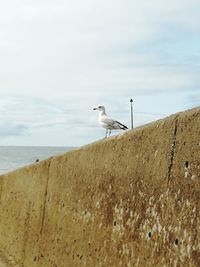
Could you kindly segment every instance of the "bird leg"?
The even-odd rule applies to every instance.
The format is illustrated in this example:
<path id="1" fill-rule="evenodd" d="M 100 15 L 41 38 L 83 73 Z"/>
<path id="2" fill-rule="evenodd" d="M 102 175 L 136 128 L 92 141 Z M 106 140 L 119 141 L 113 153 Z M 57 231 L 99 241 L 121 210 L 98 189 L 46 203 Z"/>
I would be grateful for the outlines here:
<path id="1" fill-rule="evenodd" d="M 111 128 L 109 131 L 109 137 L 111 134 Z"/>
<path id="2" fill-rule="evenodd" d="M 107 138 L 108 130 L 109 129 L 106 129 L 106 133 L 105 138 Z"/>

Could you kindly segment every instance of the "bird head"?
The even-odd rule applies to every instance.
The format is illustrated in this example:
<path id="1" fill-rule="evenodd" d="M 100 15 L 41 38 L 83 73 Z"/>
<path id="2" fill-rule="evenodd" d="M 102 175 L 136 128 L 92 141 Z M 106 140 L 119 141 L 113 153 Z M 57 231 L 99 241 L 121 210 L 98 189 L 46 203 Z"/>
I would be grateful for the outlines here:
<path id="1" fill-rule="evenodd" d="M 97 108 L 93 108 L 93 110 L 105 111 L 105 107 L 103 106 L 98 106 Z"/>

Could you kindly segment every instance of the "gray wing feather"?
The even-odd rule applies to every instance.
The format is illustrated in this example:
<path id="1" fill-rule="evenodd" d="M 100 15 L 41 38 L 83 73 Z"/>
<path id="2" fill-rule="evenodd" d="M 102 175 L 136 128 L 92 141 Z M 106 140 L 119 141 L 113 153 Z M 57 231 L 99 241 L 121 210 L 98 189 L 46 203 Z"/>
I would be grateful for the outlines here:
<path id="1" fill-rule="evenodd" d="M 103 124 L 104 123 L 109 126 L 113 128 L 114 129 L 121 129 L 120 123 L 117 121 L 107 116 L 105 118 L 104 116 L 101 120 Z"/>
<path id="2" fill-rule="evenodd" d="M 113 126 L 114 125 L 116 121 L 112 119 L 109 117 L 103 117 L 101 120 L 102 122 L 110 126 Z"/>
<path id="3" fill-rule="evenodd" d="M 105 116 L 101 118 L 101 122 L 113 128 L 114 129 L 122 129 L 124 130 L 128 129 L 126 126 L 119 122 L 113 119 L 108 116 Z"/>

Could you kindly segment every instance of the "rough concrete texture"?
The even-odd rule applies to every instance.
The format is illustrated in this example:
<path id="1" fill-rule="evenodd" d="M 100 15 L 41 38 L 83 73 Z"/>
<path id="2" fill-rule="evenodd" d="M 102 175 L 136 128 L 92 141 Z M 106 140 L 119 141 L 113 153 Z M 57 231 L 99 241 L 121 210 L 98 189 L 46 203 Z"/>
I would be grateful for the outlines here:
<path id="1" fill-rule="evenodd" d="M 127 132 L 119 136 L 110 138 L 47 160 L 0 177 L 0 248 L 7 257 L 11 256 L 17 266 L 55 267 L 100 266 L 104 267 L 117 266 L 127 267 L 138 266 L 181 266 L 200 266 L 200 218 L 199 214 L 200 204 L 200 108 L 196 108 Z"/>
<path id="2" fill-rule="evenodd" d="M 0 267 L 14 267 L 15 265 L 15 261 L 14 263 L 12 257 L 6 257 L 4 253 L 0 250 Z"/>

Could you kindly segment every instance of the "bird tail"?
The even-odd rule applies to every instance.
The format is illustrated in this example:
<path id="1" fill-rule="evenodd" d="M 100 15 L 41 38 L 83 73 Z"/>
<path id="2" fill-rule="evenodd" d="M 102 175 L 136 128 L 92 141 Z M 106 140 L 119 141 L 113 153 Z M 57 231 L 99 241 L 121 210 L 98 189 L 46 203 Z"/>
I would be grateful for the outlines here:
<path id="1" fill-rule="evenodd" d="M 128 127 L 117 121 L 118 125 L 119 125 L 120 129 L 124 130 L 128 130 Z"/>

